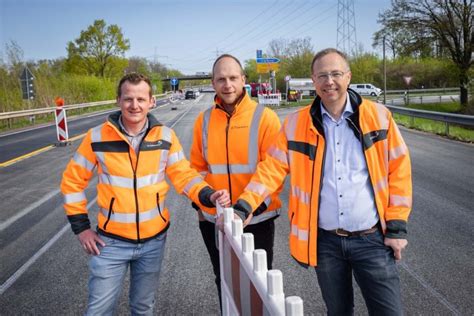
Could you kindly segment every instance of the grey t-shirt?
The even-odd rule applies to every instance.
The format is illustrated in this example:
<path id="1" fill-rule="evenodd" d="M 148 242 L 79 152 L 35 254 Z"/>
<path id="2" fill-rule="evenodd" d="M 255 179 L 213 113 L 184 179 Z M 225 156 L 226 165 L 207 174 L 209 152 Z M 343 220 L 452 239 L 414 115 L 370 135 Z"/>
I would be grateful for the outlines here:
<path id="1" fill-rule="evenodd" d="M 119 124 L 124 134 L 128 140 L 130 144 L 134 149 L 135 153 L 138 153 L 140 144 L 142 140 L 145 135 L 146 130 L 148 129 L 149 125 L 148 118 L 144 126 L 140 132 L 137 135 L 133 136 L 129 134 L 122 122 L 122 116 L 120 116 L 119 120 Z"/>

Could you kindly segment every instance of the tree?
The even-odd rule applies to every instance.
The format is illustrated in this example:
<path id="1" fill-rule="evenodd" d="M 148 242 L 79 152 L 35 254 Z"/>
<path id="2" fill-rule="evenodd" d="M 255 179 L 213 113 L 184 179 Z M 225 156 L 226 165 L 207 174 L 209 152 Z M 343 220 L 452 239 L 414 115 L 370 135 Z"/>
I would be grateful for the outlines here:
<path id="1" fill-rule="evenodd" d="M 71 69 L 78 69 L 82 68 L 86 70 L 88 74 L 93 74 L 104 78 L 109 70 L 110 72 L 114 64 L 124 65 L 119 61 L 124 54 L 130 47 L 129 39 L 125 39 L 120 28 L 116 25 L 112 25 L 106 26 L 105 20 L 95 20 L 93 24 L 88 27 L 87 30 L 81 32 L 80 36 L 73 42 L 69 42 L 67 46 L 69 67 Z"/>
<path id="2" fill-rule="evenodd" d="M 474 29 L 473 22 L 473 0 L 392 0 L 392 8 L 384 12 L 381 16 L 381 21 L 385 29 L 389 34 L 390 30 L 397 29 L 404 31 L 412 37 L 412 45 L 420 47 L 426 46 L 426 43 L 437 44 L 440 46 L 437 50 L 446 50 L 457 68 L 460 88 L 460 101 L 464 111 L 469 111 L 468 93 L 470 78 L 470 71 L 473 61 Z"/>

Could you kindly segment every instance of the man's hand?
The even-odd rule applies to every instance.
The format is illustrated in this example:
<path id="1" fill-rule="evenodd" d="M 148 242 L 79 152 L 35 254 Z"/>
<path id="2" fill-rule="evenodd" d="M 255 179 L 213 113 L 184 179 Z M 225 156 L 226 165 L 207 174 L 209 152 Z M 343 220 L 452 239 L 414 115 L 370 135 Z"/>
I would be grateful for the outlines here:
<path id="1" fill-rule="evenodd" d="M 228 207 L 232 204 L 231 203 L 230 195 L 226 189 L 222 189 L 224 190 L 219 190 L 210 195 L 210 199 L 213 204 L 216 205 L 216 202 L 220 204 L 223 207 Z"/>
<path id="2" fill-rule="evenodd" d="M 384 240 L 384 244 L 387 246 L 392 248 L 394 252 L 395 259 L 398 261 L 399 260 L 401 260 L 402 256 L 402 250 L 407 246 L 408 242 L 406 239 L 401 239 L 385 238 Z"/>
<path id="3" fill-rule="evenodd" d="M 96 232 L 90 229 L 86 229 L 88 230 L 83 231 L 77 235 L 78 238 L 84 250 L 87 254 L 97 255 L 101 254 L 97 246 L 97 242 L 98 243 L 102 246 L 106 245 L 104 241 L 100 238 Z"/>

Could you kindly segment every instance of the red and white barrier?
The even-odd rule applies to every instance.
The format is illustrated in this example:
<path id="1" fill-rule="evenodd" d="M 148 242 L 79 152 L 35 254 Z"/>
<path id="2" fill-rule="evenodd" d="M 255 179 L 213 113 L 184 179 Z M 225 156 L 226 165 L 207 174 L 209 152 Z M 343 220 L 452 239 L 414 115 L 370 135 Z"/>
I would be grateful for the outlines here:
<path id="1" fill-rule="evenodd" d="M 63 107 L 65 101 L 61 98 L 57 98 L 56 97 L 55 102 L 57 106 L 55 112 L 56 129 L 57 133 L 57 139 L 60 145 L 63 144 L 67 143 L 68 139 L 68 131 L 67 124 L 66 111 Z"/>
<path id="2" fill-rule="evenodd" d="M 280 105 L 281 99 L 281 94 L 279 93 L 275 93 L 273 94 L 259 94 L 258 97 L 258 103 L 264 105 Z"/>
<path id="3" fill-rule="evenodd" d="M 266 251 L 261 249 L 254 250 L 253 234 L 247 233 L 243 234 L 243 225 L 241 219 L 234 219 L 233 209 L 227 208 L 223 210 L 218 207 L 218 212 L 224 212 L 224 232 L 219 231 L 220 266 L 222 299 L 222 315 L 281 315 L 296 316 L 303 315 L 303 302 L 300 297 L 294 296 L 285 298 L 283 290 L 283 276 L 281 270 L 267 270 Z"/>

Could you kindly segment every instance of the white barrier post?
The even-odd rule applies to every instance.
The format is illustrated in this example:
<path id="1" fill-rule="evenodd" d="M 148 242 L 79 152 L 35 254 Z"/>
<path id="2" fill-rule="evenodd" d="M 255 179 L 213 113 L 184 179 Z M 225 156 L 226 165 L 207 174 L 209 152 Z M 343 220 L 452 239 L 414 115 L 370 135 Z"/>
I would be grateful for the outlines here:
<path id="1" fill-rule="evenodd" d="M 224 218 L 223 231 L 219 231 L 219 243 L 222 301 L 222 312 L 223 316 L 232 315 L 282 315 L 299 316 L 303 315 L 303 301 L 296 296 L 285 299 L 283 288 L 283 276 L 280 270 L 267 270 L 267 260 L 265 250 L 259 249 L 254 250 L 254 238 L 252 234 L 248 233 L 243 234 L 243 228 L 241 219 L 235 219 L 233 209 L 229 208 L 223 209 L 218 205 L 218 214 L 223 214 Z"/>
<path id="2" fill-rule="evenodd" d="M 63 108 L 64 102 L 63 98 L 58 97 L 55 99 L 56 107 L 57 105 L 55 112 L 55 117 L 57 136 L 58 143 L 56 144 L 59 146 L 66 146 L 68 143 L 68 130 L 67 125 L 66 110 Z"/>

